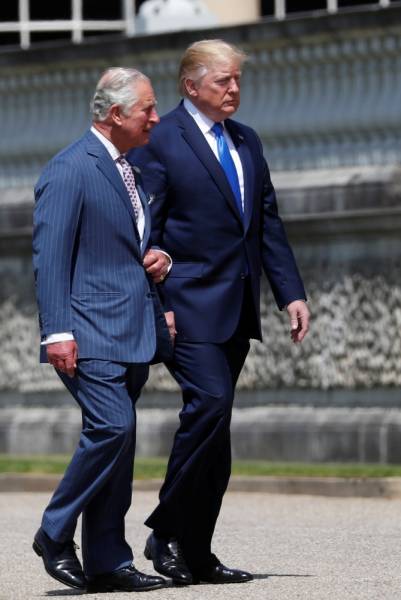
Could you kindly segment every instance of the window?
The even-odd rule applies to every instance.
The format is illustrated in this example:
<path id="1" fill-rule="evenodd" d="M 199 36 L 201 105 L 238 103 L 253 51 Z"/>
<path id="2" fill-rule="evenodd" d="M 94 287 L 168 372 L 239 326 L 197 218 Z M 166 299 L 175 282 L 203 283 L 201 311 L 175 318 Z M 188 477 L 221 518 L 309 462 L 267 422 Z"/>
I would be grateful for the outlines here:
<path id="1" fill-rule="evenodd" d="M 301 12 L 317 10 L 323 10 L 327 9 L 327 0 L 309 0 L 300 2 L 296 0 L 287 0 L 286 5 L 286 13 Z"/>
<path id="2" fill-rule="evenodd" d="M 18 2 L 11 3 L 13 2 L 0 2 L 0 22 L 14 21 L 18 21 Z"/>
<path id="3" fill-rule="evenodd" d="M 378 4 L 378 0 L 338 0 L 338 7 L 341 8 L 351 6 L 365 5 L 372 4 Z"/>
<path id="4" fill-rule="evenodd" d="M 261 16 L 273 16 L 278 14 L 282 17 L 290 13 L 297 13 L 319 10 L 325 10 L 330 9 L 331 4 L 332 11 L 336 3 L 329 0 L 261 0 Z M 337 5 L 338 9 L 351 6 L 376 5 L 380 4 L 383 8 L 388 4 L 398 0 L 389 0 L 389 3 L 384 0 L 338 0 Z"/>
<path id="5" fill-rule="evenodd" d="M 71 9 L 71 0 L 59 0 L 55 1 L 49 0 L 30 0 L 29 7 L 30 5 L 30 20 L 41 20 L 45 21 L 50 20 L 68 20 L 72 18 Z"/>
<path id="6" fill-rule="evenodd" d="M 117 1 L 110 2 L 110 0 L 83 0 L 83 19 L 90 20 L 116 20 L 122 18 L 122 3 Z"/>

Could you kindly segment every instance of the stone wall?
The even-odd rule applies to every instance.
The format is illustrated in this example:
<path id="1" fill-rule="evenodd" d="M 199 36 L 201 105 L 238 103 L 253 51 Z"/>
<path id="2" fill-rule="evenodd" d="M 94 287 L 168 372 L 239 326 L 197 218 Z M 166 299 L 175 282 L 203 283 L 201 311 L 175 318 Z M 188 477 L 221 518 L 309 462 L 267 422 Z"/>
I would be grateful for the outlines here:
<path id="1" fill-rule="evenodd" d="M 303 183 L 296 175 L 276 174 L 278 193 L 282 214 L 307 287 L 310 308 L 313 316 L 311 330 L 303 345 L 295 346 L 290 342 L 286 313 L 279 313 L 265 281 L 262 290 L 262 318 L 264 343 L 254 342 L 239 382 L 239 390 L 269 390 L 296 389 L 308 390 L 345 389 L 360 390 L 362 404 L 364 389 L 381 388 L 383 392 L 401 384 L 400 338 L 401 324 L 401 203 L 397 206 L 401 168 L 395 167 L 384 169 L 365 169 L 365 174 L 359 169 L 332 170 L 326 174 L 324 187 L 321 182 L 322 171 L 309 172 Z M 8 221 L 10 229 L 4 231 L 0 270 L 2 285 L 0 291 L 0 352 L 3 359 L 0 364 L 0 390 L 26 393 L 61 388 L 61 384 L 48 367 L 37 364 L 39 342 L 31 265 L 30 239 L 24 230 L 29 229 L 32 205 L 19 213 L 19 225 L 11 208 L 3 208 L 3 225 Z M 163 366 L 153 367 L 147 390 L 170 391 L 177 388 Z M 375 196 L 380 202 L 380 207 L 374 204 Z"/>

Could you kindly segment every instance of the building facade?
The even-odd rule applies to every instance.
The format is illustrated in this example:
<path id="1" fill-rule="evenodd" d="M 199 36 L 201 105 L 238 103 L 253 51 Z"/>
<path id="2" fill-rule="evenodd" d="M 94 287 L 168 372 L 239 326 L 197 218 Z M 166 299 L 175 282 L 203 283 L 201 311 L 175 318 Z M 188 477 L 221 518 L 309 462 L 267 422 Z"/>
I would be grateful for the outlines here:
<path id="1" fill-rule="evenodd" d="M 250 55 L 243 76 L 240 118 L 260 133 L 278 193 L 279 203 L 307 288 L 313 317 L 311 333 L 301 348 L 290 345 L 286 316 L 277 312 L 266 284 L 263 297 L 264 344 L 255 343 L 243 373 L 233 419 L 233 456 L 314 460 L 350 460 L 396 462 L 401 460 L 400 432 L 401 422 L 401 241 L 401 5 L 383 9 L 373 6 L 358 10 L 216 28 L 207 30 L 128 38 L 116 37 L 74 45 L 66 43 L 0 52 L 0 112 L 3 132 L 0 141 L 0 355 L 0 451 L 64 451 L 73 446 L 71 431 L 79 431 L 79 415 L 65 395 L 51 369 L 37 364 L 39 343 L 31 263 L 32 186 L 46 159 L 83 132 L 89 123 L 88 101 L 102 69 L 112 64 L 135 65 L 152 77 L 162 115 L 178 102 L 176 75 L 179 56 L 189 43 L 201 37 L 221 37 L 240 46 Z M 141 408 L 138 443 L 140 453 L 166 453 L 177 418 L 178 394 L 169 375 L 159 366 L 153 371 Z"/>
<path id="2" fill-rule="evenodd" d="M 177 18 L 165 26 L 174 29 L 196 28 L 200 20 L 200 9 L 204 7 L 214 17 L 216 24 L 227 25 L 246 23 L 263 19 L 284 19 L 302 13 L 333 13 L 362 6 L 374 8 L 387 8 L 397 3 L 393 0 L 250 0 L 244 2 L 240 0 L 57 0 L 14 0 L 14 2 L 3 2 L 0 6 L 0 46 L 18 45 L 24 49 L 45 41 L 69 39 L 74 43 L 80 43 L 91 37 L 105 35 L 115 32 L 124 34 L 129 37 L 144 31 L 137 17 L 146 4 L 154 7 L 154 18 L 169 5 Z M 182 24 L 180 17 L 185 5 L 193 8 L 193 23 Z"/>

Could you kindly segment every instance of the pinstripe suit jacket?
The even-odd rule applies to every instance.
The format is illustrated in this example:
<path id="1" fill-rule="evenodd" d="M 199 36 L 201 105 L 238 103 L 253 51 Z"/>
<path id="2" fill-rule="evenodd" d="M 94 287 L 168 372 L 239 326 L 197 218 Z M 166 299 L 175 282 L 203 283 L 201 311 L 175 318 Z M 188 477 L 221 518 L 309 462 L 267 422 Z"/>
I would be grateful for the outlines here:
<path id="1" fill-rule="evenodd" d="M 145 231 L 141 250 L 132 204 L 123 181 L 112 159 L 104 146 L 89 130 L 83 137 L 59 153 L 47 164 L 35 188 L 34 232 L 33 236 L 34 270 L 39 313 L 39 321 L 42 338 L 53 333 L 72 331 L 78 345 L 79 358 L 91 358 L 132 363 L 150 362 L 155 353 L 158 336 L 164 349 L 169 347 L 168 332 L 153 283 L 142 266 L 143 254 L 149 243 L 150 219 L 146 196 L 141 186 L 140 177 L 136 172 L 137 187 L 145 213 Z M 42 346 L 41 361 L 47 360 Z"/>

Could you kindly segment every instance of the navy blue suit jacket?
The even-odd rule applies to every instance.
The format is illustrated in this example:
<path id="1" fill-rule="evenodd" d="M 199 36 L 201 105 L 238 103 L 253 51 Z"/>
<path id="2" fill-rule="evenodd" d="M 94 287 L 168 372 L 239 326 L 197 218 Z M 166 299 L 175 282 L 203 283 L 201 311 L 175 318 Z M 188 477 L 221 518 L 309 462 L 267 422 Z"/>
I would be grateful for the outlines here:
<path id="1" fill-rule="evenodd" d="M 141 185 L 140 177 L 136 174 L 138 192 L 144 208 L 146 225 L 141 249 L 133 208 L 126 188 L 117 168 L 105 147 L 90 130 L 83 137 L 56 155 L 46 166 L 35 188 L 34 232 L 33 237 L 35 279 L 39 309 L 39 321 L 42 338 L 53 333 L 72 331 L 78 345 L 79 358 L 90 358 L 132 363 L 149 362 L 155 354 L 157 337 L 169 347 L 168 331 L 154 285 L 144 270 L 142 263 L 144 250 L 149 246 L 150 230 L 150 217 L 147 200 Z M 46 361 L 45 349 L 42 345 L 41 360 Z"/>
<path id="2" fill-rule="evenodd" d="M 168 252 L 173 260 L 173 267 L 163 286 L 163 299 L 165 307 L 176 312 L 176 326 L 180 338 L 188 341 L 221 343 L 230 338 L 237 326 L 243 301 L 244 283 L 247 273 L 251 286 L 256 326 L 251 333 L 252 337 L 261 338 L 260 313 L 260 277 L 264 269 L 280 310 L 292 300 L 306 298 L 302 282 L 277 209 L 276 198 L 259 138 L 252 129 L 228 118 L 225 124 L 240 156 L 244 173 L 245 207 L 244 222 L 240 217 L 231 188 L 225 174 L 200 129 L 181 103 L 177 108 L 162 118 L 160 123 L 152 131 L 150 143 L 131 152 L 128 158 L 140 168 L 146 191 L 150 194 L 152 219 L 152 242 Z"/>

